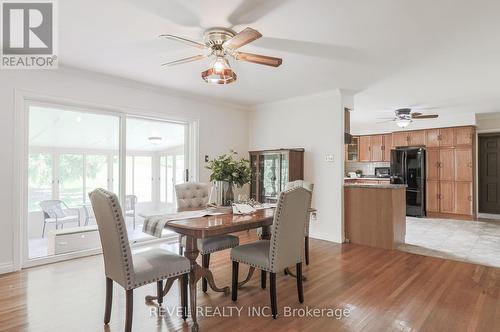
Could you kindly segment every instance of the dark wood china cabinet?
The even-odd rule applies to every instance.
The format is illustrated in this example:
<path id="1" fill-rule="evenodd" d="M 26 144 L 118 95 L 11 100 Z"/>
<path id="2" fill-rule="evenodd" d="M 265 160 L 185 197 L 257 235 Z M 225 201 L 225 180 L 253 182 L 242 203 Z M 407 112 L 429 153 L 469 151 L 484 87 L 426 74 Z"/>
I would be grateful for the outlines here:
<path id="1" fill-rule="evenodd" d="M 250 197 L 260 202 L 273 203 L 277 201 L 278 195 L 285 187 L 287 182 L 298 180 L 303 180 L 304 174 L 304 149 L 280 149 L 276 150 L 249 151 L 252 172 L 252 176 L 250 188 Z"/>

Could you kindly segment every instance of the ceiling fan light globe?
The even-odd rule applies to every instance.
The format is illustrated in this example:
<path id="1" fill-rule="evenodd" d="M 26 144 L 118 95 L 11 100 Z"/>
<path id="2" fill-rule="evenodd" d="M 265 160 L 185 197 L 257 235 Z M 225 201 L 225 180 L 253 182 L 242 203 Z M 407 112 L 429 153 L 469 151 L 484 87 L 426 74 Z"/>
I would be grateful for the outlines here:
<path id="1" fill-rule="evenodd" d="M 208 83 L 219 84 L 228 84 L 233 82 L 236 81 L 237 77 L 236 73 L 231 69 L 232 68 L 221 70 L 223 71 L 216 72 L 214 68 L 210 68 L 207 70 L 202 72 L 201 75 L 203 80 Z"/>
<path id="2" fill-rule="evenodd" d="M 412 121 L 410 120 L 412 119 L 398 119 L 400 120 L 396 120 L 396 125 L 400 128 L 405 128 L 409 126 Z"/>

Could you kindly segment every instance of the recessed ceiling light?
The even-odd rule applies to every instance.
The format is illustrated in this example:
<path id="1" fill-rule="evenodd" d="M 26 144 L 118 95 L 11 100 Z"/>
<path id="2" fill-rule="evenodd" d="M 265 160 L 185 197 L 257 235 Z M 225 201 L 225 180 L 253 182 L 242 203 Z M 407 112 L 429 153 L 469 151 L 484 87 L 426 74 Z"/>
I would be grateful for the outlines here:
<path id="1" fill-rule="evenodd" d="M 162 137 L 156 136 L 150 136 L 152 137 L 148 137 L 148 140 L 153 144 L 157 144 L 161 142 L 162 141 Z"/>

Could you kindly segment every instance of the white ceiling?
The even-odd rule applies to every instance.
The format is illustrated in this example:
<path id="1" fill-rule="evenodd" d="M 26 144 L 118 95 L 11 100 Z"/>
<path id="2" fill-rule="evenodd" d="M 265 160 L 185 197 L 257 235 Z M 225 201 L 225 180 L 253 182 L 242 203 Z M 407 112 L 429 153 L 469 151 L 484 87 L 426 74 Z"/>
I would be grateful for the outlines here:
<path id="1" fill-rule="evenodd" d="M 109 150 L 119 151 L 119 117 L 112 116 L 38 106 L 30 107 L 29 141 L 30 147 L 61 148 L 70 150 L 74 149 Z M 128 151 L 145 151 L 149 152 L 160 151 L 182 146 L 184 142 L 184 125 L 173 123 L 131 118 L 127 122 L 126 135 Z M 161 141 L 152 143 L 148 137 L 161 137 Z"/>
<path id="2" fill-rule="evenodd" d="M 355 111 L 352 116 L 354 122 L 373 122 L 377 117 L 391 115 L 392 108 L 417 104 L 444 108 L 441 112 L 470 112 L 472 108 L 490 112 L 499 104 L 500 88 L 500 1 L 494 0 L 295 0 L 100 0 L 59 0 L 59 43 L 61 64 L 82 68 L 145 82 L 184 92 L 221 99 L 228 102 L 248 106 L 335 88 L 340 88 L 360 92 L 355 99 Z M 242 62 L 232 64 L 238 76 L 237 82 L 228 86 L 208 85 L 201 80 L 199 73 L 207 68 L 209 60 L 161 69 L 160 63 L 198 54 L 199 50 L 176 42 L 157 38 L 160 33 L 176 34 L 201 41 L 204 29 L 213 26 L 227 26 L 239 31 L 248 25 L 258 30 L 265 36 L 241 50 L 284 58 L 282 67 L 273 68 Z"/>

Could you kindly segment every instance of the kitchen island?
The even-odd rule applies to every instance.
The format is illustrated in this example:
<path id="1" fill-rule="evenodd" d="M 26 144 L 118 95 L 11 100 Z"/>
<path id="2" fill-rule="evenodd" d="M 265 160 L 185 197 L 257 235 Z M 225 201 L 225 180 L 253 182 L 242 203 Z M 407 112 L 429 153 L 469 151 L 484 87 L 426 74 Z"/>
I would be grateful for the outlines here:
<path id="1" fill-rule="evenodd" d="M 405 241 L 406 225 L 406 185 L 392 184 L 368 184 L 346 183 L 344 186 L 344 209 L 345 231 L 346 241 L 357 244 L 387 249 L 395 249 Z"/>

